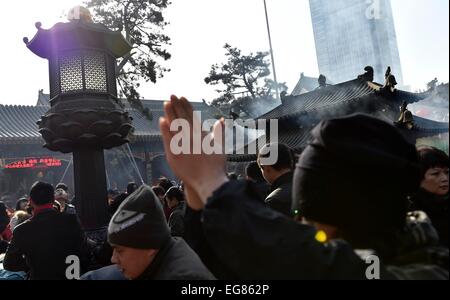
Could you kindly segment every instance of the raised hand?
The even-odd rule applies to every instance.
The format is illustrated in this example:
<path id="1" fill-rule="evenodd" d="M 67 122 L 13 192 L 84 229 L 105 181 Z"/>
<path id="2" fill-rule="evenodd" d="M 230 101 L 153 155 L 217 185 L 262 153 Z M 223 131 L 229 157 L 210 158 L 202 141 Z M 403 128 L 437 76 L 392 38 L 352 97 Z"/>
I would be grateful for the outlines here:
<path id="1" fill-rule="evenodd" d="M 194 132 L 194 128 L 198 128 L 200 121 L 194 116 L 193 109 L 190 103 L 183 97 L 179 99 L 175 96 L 171 96 L 170 102 L 164 103 L 165 117 L 160 119 L 160 128 L 162 136 L 167 160 L 171 168 L 177 177 L 182 180 L 186 187 L 188 204 L 193 209 L 201 209 L 215 190 L 228 181 L 225 172 L 226 155 L 222 154 L 205 154 L 201 145 L 194 145 L 198 140 L 194 139 L 194 134 L 201 134 L 201 141 L 209 134 L 205 132 Z M 172 143 L 174 137 L 183 133 L 184 142 L 189 142 L 188 153 L 179 154 L 174 151 Z M 217 122 L 213 129 L 213 137 L 222 137 L 224 125 L 223 120 Z M 189 125 L 189 130 L 184 132 L 176 127 L 184 122 L 186 125 L 186 120 Z M 194 154 L 193 148 L 201 149 L 200 154 Z"/>

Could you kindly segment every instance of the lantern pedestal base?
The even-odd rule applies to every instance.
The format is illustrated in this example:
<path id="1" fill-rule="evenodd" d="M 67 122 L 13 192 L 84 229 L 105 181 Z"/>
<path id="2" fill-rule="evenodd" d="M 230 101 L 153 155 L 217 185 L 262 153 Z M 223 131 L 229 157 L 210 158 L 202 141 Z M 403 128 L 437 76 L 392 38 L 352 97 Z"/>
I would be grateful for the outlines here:
<path id="1" fill-rule="evenodd" d="M 104 156 L 104 152 L 102 149 L 88 148 L 83 149 L 77 149 L 73 151 L 74 172 L 75 190 L 76 210 L 84 230 L 97 230 L 106 227 L 109 222 L 109 218 L 107 202 L 107 187 L 105 167 Z"/>

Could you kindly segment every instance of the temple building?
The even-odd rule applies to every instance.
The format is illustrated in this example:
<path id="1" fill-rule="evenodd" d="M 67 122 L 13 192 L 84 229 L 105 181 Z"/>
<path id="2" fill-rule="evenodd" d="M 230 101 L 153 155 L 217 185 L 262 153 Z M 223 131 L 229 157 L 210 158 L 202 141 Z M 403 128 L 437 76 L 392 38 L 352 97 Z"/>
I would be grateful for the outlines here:
<path id="1" fill-rule="evenodd" d="M 311 130 L 323 119 L 339 117 L 356 113 L 365 113 L 381 119 L 396 126 L 411 143 L 419 145 L 430 145 L 437 146 L 448 153 L 448 136 L 449 126 L 448 121 L 438 121 L 414 115 L 408 109 L 408 105 L 419 104 L 433 96 L 433 91 L 414 93 L 399 90 L 389 83 L 383 85 L 373 81 L 373 67 L 367 66 L 365 74 L 360 75 L 355 79 L 334 85 L 317 83 L 317 87 L 309 92 L 300 92 L 302 83 L 310 83 L 312 79 L 303 76 L 291 95 L 282 98 L 282 104 L 258 118 L 267 120 L 277 119 L 279 123 L 278 134 L 278 141 L 289 146 L 297 153 L 301 153 L 311 140 Z M 231 161 L 240 162 L 256 160 L 256 156 L 250 151 L 255 145 L 246 145 L 245 154 L 229 156 Z M 271 141 L 269 132 L 266 132 L 266 136 L 253 142 L 257 144 L 255 149 L 260 149 L 265 143 Z M 447 89 L 448 96 L 448 85 L 442 85 L 442 89 Z M 395 83 L 395 77 L 391 74 L 391 81 Z"/>

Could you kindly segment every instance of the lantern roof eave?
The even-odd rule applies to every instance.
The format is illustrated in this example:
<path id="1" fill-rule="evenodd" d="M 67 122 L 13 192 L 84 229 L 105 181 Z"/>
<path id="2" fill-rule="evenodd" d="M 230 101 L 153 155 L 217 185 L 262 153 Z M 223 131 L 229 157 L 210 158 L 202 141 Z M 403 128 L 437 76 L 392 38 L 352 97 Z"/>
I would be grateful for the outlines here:
<path id="1" fill-rule="evenodd" d="M 36 23 L 36 28 L 39 30 L 30 42 L 28 38 L 24 38 L 24 41 L 28 49 L 41 58 L 49 59 L 54 51 L 63 47 L 65 47 L 58 44 L 59 39 L 67 41 L 74 45 L 79 45 L 83 48 L 83 44 L 87 44 L 92 41 L 94 41 L 100 46 L 110 53 L 116 58 L 124 57 L 132 48 L 130 44 L 123 36 L 120 30 L 116 31 L 112 31 L 103 24 L 95 23 L 89 23 L 81 21 L 73 21 L 64 23 L 65 22 L 56 23 L 51 29 L 43 29 L 40 22 Z"/>

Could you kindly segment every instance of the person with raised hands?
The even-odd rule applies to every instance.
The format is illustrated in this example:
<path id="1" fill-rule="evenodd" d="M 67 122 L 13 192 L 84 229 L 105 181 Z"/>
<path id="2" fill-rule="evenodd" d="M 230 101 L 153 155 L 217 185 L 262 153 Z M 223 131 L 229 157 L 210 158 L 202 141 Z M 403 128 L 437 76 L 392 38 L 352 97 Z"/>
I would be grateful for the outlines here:
<path id="1" fill-rule="evenodd" d="M 407 142 L 395 127 L 381 120 L 362 114 L 322 121 L 312 132 L 313 140 L 303 152 L 295 169 L 293 188 L 292 207 L 295 218 L 290 218 L 269 208 L 260 201 L 250 181 L 228 181 L 225 171 L 226 154 L 188 151 L 181 153 L 173 151 L 173 144 L 181 135 L 189 145 L 188 149 L 193 151 L 196 132 L 195 128 L 199 128 L 192 107 L 186 99 L 173 96 L 165 105 L 165 117 L 160 119 L 160 126 L 168 162 L 176 175 L 184 182 L 187 203 L 193 210 L 202 210 L 202 227 L 208 243 L 222 263 L 241 279 L 265 280 L 270 279 L 448 279 L 448 249 L 438 247 L 438 236 L 430 221 L 420 212 L 407 213 L 408 197 L 419 188 L 420 180 L 416 148 Z M 201 138 L 220 143 L 224 127 L 224 120 L 220 120 L 215 125 L 211 133 L 201 132 Z"/>

